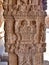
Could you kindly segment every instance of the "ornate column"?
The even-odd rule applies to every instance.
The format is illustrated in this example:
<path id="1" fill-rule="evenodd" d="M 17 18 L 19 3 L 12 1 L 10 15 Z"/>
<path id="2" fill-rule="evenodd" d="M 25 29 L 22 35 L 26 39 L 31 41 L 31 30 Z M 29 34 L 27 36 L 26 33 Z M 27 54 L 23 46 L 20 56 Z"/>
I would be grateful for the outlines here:
<path id="1" fill-rule="evenodd" d="M 43 65 L 43 54 L 45 50 L 45 11 L 43 9 L 42 0 L 38 1 L 40 0 L 35 1 L 37 0 L 4 0 L 4 5 L 5 3 L 4 7 L 4 11 L 5 25 L 5 44 L 6 50 L 9 54 L 9 65 Z"/>
<path id="2" fill-rule="evenodd" d="M 0 0 L 0 28 L 3 22 L 3 0 Z"/>

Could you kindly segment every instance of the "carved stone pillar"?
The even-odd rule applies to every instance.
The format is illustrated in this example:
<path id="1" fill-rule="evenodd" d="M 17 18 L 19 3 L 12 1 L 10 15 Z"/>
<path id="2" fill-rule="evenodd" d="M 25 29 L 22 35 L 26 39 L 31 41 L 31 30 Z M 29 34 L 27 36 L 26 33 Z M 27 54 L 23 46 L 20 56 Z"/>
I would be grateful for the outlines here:
<path id="1" fill-rule="evenodd" d="M 3 20 L 3 0 L 0 0 L 0 27 L 1 27 Z"/>
<path id="2" fill-rule="evenodd" d="M 4 7 L 4 11 L 5 25 L 5 44 L 6 50 L 9 54 L 9 65 L 43 65 L 43 54 L 45 50 L 45 11 L 43 10 L 42 1 L 42 0 L 41 1 L 37 0 L 38 1 L 34 0 L 4 0 L 4 5 L 5 3 Z"/>

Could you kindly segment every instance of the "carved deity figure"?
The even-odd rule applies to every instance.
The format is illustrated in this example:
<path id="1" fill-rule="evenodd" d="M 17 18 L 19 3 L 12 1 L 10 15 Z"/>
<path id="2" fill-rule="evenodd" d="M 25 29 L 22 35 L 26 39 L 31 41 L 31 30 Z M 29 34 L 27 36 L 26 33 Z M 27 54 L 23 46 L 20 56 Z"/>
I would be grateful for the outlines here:
<path id="1" fill-rule="evenodd" d="M 18 56 L 19 61 L 19 65 L 32 65 L 33 63 L 33 56 L 31 55 L 34 55 L 36 51 L 36 46 L 35 48 L 33 40 L 35 33 L 36 35 L 36 22 L 35 21 L 31 21 L 21 20 L 23 21 L 16 22 L 15 29 L 16 34 L 18 37 L 16 44 L 16 49 L 15 50 L 16 56 L 18 53 L 19 58 Z M 18 28 L 17 26 L 18 24 Z M 20 40 L 19 38 L 20 36 Z M 17 28 L 16 29 L 16 27 L 17 27 Z M 18 39 L 19 39 L 19 40 L 18 41 Z M 17 46 L 18 46 L 18 47 L 17 48 Z M 30 53 L 31 53 L 31 54 L 30 55 Z M 21 55 L 22 55 L 22 56 L 21 57 Z M 30 60 L 31 60 L 31 61 L 30 62 Z"/>

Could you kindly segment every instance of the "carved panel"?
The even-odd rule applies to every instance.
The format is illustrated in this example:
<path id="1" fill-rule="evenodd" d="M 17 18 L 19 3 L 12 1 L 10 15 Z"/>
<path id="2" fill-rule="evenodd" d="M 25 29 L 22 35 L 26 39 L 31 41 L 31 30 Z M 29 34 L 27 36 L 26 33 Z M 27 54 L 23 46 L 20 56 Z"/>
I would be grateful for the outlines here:
<path id="1" fill-rule="evenodd" d="M 34 37 L 36 33 L 36 21 L 31 21 L 24 19 L 20 20 L 22 19 L 18 20 L 17 20 L 15 24 L 15 32 L 18 38 L 16 42 L 16 46 L 15 53 L 18 54 L 19 64 L 19 65 L 23 65 L 21 64 L 25 65 L 29 65 L 33 64 L 33 58 L 32 54 L 33 56 L 36 52 L 36 48 L 34 44 Z M 31 54 L 30 55 L 30 53 L 31 53 Z M 31 61 L 30 62 L 30 60 L 31 60 Z"/>
<path id="2" fill-rule="evenodd" d="M 20 21 L 19 19 L 18 23 L 16 20 L 15 28 L 16 34 L 19 33 L 20 35 L 21 41 L 24 42 L 28 42 L 31 41 L 29 42 L 33 41 L 34 36 L 36 33 L 36 21 L 23 20 Z M 18 27 L 17 28 L 17 26 L 18 26 Z"/>

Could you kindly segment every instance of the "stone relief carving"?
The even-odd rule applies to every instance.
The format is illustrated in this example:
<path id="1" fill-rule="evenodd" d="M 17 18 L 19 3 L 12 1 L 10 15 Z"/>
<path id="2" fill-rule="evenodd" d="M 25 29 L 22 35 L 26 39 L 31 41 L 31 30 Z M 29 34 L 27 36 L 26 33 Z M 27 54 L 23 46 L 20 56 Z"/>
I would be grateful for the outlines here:
<path id="1" fill-rule="evenodd" d="M 42 57 L 43 53 L 45 50 L 45 45 L 46 47 L 45 42 L 45 24 L 44 20 L 45 16 L 45 13 L 41 7 L 41 1 L 37 0 L 13 0 L 9 1 L 11 0 L 6 0 L 6 4 L 4 6 L 4 11 L 5 25 L 5 40 L 6 44 L 5 44 L 7 52 L 8 50 L 9 55 L 9 59 L 11 59 L 10 64 L 12 65 L 11 62 L 12 61 L 15 61 L 10 58 L 10 56 L 14 54 L 14 56 L 13 56 L 15 59 L 18 58 L 15 63 L 17 63 L 15 65 L 38 65 L 36 64 L 40 65 L 38 64 L 42 65 L 43 64 L 42 61 Z M 14 62 L 13 64 L 14 65 Z"/>
<path id="2" fill-rule="evenodd" d="M 6 30 L 5 28 L 6 33 L 5 31 L 6 38 L 5 36 L 6 42 L 7 47 L 6 45 L 7 48 L 6 51 L 8 48 L 9 52 L 11 47 L 14 48 L 13 46 L 15 43 L 16 38 L 13 27 L 15 26 L 13 25 L 14 23 L 13 17 L 9 16 L 11 17 L 8 16 L 5 21 L 7 21 L 5 23 L 6 27 L 5 25 Z M 10 23 L 6 23 L 9 21 Z M 9 35 L 6 34 L 7 32 L 8 34 Z M 10 19 L 12 20 L 9 20 Z M 11 22 L 11 21 L 12 21 L 13 22 Z"/>
<path id="3" fill-rule="evenodd" d="M 16 25 L 15 26 L 18 25 L 18 26 L 16 30 L 16 27 L 15 27 L 16 35 L 18 33 L 20 34 L 20 40 L 17 40 L 17 43 L 16 43 L 16 49 L 15 49 L 15 53 L 18 54 L 19 57 L 18 58 L 19 58 L 19 65 L 30 65 L 33 64 L 33 58 L 31 54 L 34 54 L 36 50 L 35 46 L 33 45 L 33 40 L 32 41 L 33 37 L 34 36 L 33 33 L 32 33 L 34 30 L 33 30 L 34 28 L 33 27 L 34 27 L 34 25 L 37 25 L 32 22 L 33 23 L 32 25 L 32 28 L 31 29 L 30 22 L 29 21 L 23 20 L 22 21 L 16 22 Z M 18 45 L 18 49 L 17 49 L 17 44 L 20 44 Z M 18 39 L 19 39 L 19 36 L 18 36 Z M 32 51 L 34 51 L 34 53 Z M 17 30 L 18 29 L 18 31 Z M 30 53 L 32 53 L 30 54 Z M 22 59 L 20 60 L 20 59 Z M 18 23 L 18 24 L 17 24 Z M 34 24 L 34 25 L 33 25 Z M 19 26 L 20 25 L 20 26 Z M 19 27 L 19 28 L 18 27 Z M 33 48 L 34 47 L 34 48 Z M 28 54 L 29 54 L 29 55 Z M 22 55 L 22 56 L 21 56 Z M 32 59 L 32 60 L 31 59 Z M 31 61 L 30 60 L 31 60 Z"/>
<path id="4" fill-rule="evenodd" d="M 15 27 L 15 32 L 18 37 L 18 40 L 17 41 L 21 44 L 25 44 L 23 43 L 28 44 L 33 44 L 34 42 L 33 43 L 34 39 L 33 41 L 34 36 L 36 33 L 36 22 L 35 21 L 31 21 L 30 23 L 30 21 L 22 20 L 23 21 L 16 22 Z M 17 28 L 17 26 L 18 26 L 18 27 Z M 33 31 L 34 31 L 34 32 L 33 33 Z M 17 45 L 16 44 L 16 46 L 17 46 Z"/>

